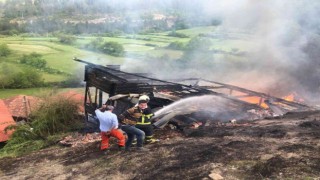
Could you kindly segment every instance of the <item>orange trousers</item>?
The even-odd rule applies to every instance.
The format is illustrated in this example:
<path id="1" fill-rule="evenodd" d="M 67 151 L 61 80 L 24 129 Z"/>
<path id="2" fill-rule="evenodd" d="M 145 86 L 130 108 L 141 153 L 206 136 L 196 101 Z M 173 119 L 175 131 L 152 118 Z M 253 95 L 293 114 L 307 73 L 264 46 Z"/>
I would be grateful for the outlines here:
<path id="1" fill-rule="evenodd" d="M 101 132 L 101 136 L 102 140 L 101 141 L 101 145 L 100 149 L 103 150 L 107 149 L 109 146 L 109 139 L 110 137 L 114 137 L 117 138 L 118 142 L 118 145 L 122 147 L 126 146 L 125 145 L 125 136 L 124 136 L 122 131 L 118 129 L 114 129 L 108 132 Z"/>

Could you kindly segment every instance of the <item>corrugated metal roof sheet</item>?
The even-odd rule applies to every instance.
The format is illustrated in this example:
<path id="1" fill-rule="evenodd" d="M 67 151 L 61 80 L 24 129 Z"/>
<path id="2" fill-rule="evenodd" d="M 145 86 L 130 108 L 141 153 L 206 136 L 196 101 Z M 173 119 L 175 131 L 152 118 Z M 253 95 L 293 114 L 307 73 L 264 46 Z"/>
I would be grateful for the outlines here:
<path id="1" fill-rule="evenodd" d="M 3 101 L 3 100 L 0 99 L 0 142 L 6 141 L 8 140 L 10 135 L 11 135 L 13 131 L 11 131 L 5 132 L 5 128 L 10 125 L 15 125 L 16 123 L 13 118 L 7 107 Z"/>

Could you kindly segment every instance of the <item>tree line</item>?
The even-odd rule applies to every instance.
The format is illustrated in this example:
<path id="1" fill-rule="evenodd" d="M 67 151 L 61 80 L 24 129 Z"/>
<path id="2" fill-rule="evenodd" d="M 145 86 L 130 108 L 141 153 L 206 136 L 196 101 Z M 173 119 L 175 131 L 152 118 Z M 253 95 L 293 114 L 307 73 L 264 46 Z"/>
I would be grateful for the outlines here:
<path id="1" fill-rule="evenodd" d="M 36 33 L 40 34 L 56 32 L 61 32 L 71 34 L 85 34 L 115 32 L 133 33 L 156 32 L 162 31 L 184 29 L 190 27 L 202 25 L 218 25 L 221 23 L 218 18 L 208 18 L 200 11 L 196 11 L 190 7 L 183 10 L 179 9 L 180 5 L 186 3 L 180 2 L 176 5 L 169 8 L 158 1 L 152 0 L 148 1 L 134 0 L 129 1 L 130 3 L 124 1 L 108 0 L 59 0 L 55 1 L 49 0 L 8 0 L 0 6 L 3 16 L 0 20 L 0 34 L 10 35 L 24 33 Z M 94 21 L 100 18 L 106 18 L 101 21 Z M 155 14 L 161 14 L 160 18 L 155 16 Z"/>

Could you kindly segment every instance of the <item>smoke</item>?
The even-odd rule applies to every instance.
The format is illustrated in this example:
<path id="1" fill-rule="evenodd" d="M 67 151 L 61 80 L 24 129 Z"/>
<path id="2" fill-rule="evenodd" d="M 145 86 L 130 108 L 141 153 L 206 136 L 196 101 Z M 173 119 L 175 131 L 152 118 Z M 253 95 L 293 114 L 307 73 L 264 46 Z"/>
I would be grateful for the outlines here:
<path id="1" fill-rule="evenodd" d="M 145 70 L 151 70 L 156 76 L 172 78 L 178 77 L 199 77 L 231 84 L 281 97 L 292 92 L 296 93 L 306 100 L 320 101 L 319 91 L 320 81 L 320 18 L 320 1 L 298 0 L 284 0 L 280 1 L 274 0 L 266 1 L 244 0 L 221 0 L 219 1 L 197 1 L 198 5 L 192 10 L 192 1 L 184 1 L 184 4 L 179 4 L 180 1 L 171 1 L 177 3 L 173 7 L 171 3 L 170 9 L 181 5 L 180 9 L 188 9 L 189 14 L 199 13 L 197 17 L 210 19 L 218 17 L 222 19 L 222 24 L 209 34 L 217 36 L 220 44 L 227 43 L 232 40 L 246 46 L 238 51 L 245 51 L 244 55 L 240 56 L 233 53 L 231 48 L 223 51 L 227 52 L 223 54 L 211 50 L 209 56 L 207 52 L 204 56 L 202 51 L 194 51 L 192 55 L 192 59 L 187 60 L 183 59 L 176 60 L 165 57 L 154 60 L 144 60 L 140 62 L 127 61 L 124 68 L 139 69 L 144 65 Z M 219 42 L 212 38 L 213 43 Z"/>
<path id="2" fill-rule="evenodd" d="M 295 91 L 309 99 L 312 96 L 319 97 L 319 61 L 318 59 L 320 43 L 319 38 L 319 28 L 320 22 L 317 18 L 320 14 L 319 8 L 320 3 L 315 1 L 307 1 L 295 0 L 293 1 L 270 1 L 266 2 L 246 1 L 240 1 L 243 3 L 237 8 L 226 12 L 224 16 L 224 23 L 221 28 L 225 31 L 236 29 L 251 32 L 255 38 L 254 40 L 255 44 L 249 49 L 248 64 L 248 68 L 243 72 L 236 71 L 238 67 L 232 67 L 236 73 L 232 73 L 233 79 L 230 83 L 242 85 L 254 84 L 251 88 L 282 96 L 286 93 Z"/>
<path id="3" fill-rule="evenodd" d="M 65 19 L 49 21 L 53 13 L 67 13 L 74 16 L 74 12 L 88 14 L 110 14 L 104 18 L 115 21 L 104 26 L 92 25 L 87 29 L 86 23 L 82 23 L 82 28 L 86 28 L 88 33 L 95 32 L 105 32 L 119 28 L 123 30 L 127 28 L 129 32 L 135 33 L 147 24 L 139 18 L 153 14 L 161 13 L 171 17 L 182 18 L 185 26 L 208 25 L 217 19 L 222 23 L 215 26 L 211 32 L 204 32 L 202 38 L 213 42 L 207 51 L 195 48 L 177 59 L 170 56 L 156 57 L 138 54 L 132 57 L 129 53 L 122 69 L 133 72 L 152 72 L 157 78 L 174 78 L 197 77 L 235 85 L 281 97 L 290 93 L 294 92 L 306 100 L 320 101 L 319 94 L 320 78 L 320 1 L 304 0 L 270 0 L 266 1 L 246 0 L 202 0 L 198 1 L 190 0 L 129 0 L 125 1 L 113 0 L 76 0 L 54 1 L 45 0 L 41 1 L 21 1 L 21 3 L 29 2 L 25 7 L 29 11 L 14 11 L 16 4 L 5 3 L 4 11 L 10 15 L 16 15 L 22 12 L 36 15 L 40 10 L 50 18 L 35 23 L 31 23 L 32 31 L 37 32 L 42 29 L 40 25 L 46 30 L 59 27 L 57 24 L 70 21 Z M 37 4 L 34 2 L 41 3 L 40 9 L 32 8 L 31 4 Z M 146 57 L 141 60 L 136 60 L 141 57 Z"/>

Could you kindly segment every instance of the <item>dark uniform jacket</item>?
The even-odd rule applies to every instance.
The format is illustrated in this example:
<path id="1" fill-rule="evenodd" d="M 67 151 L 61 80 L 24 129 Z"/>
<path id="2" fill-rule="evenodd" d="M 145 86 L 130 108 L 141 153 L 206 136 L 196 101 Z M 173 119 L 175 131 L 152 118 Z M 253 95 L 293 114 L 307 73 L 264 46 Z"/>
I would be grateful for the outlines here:
<path id="1" fill-rule="evenodd" d="M 154 114 L 152 113 L 150 108 L 148 106 L 147 108 L 143 110 L 138 107 L 139 106 L 135 106 L 127 110 L 119 116 L 120 122 L 121 124 L 136 125 L 134 124 L 144 125 L 151 124 L 151 118 Z"/>

